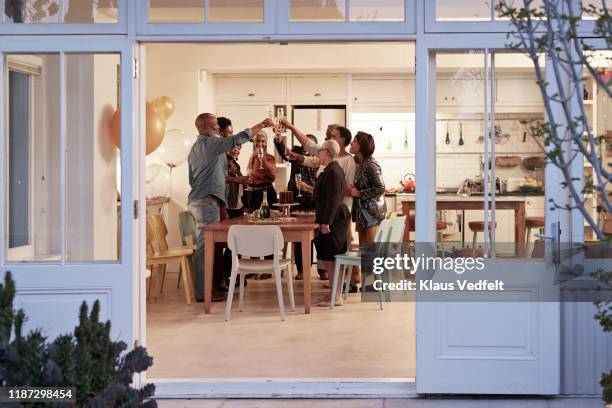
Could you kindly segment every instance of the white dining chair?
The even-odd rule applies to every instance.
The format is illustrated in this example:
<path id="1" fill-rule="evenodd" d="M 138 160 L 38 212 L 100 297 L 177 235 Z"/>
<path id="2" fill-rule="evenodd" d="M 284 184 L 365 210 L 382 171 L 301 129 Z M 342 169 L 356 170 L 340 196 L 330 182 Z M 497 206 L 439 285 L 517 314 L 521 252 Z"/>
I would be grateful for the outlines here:
<path id="1" fill-rule="evenodd" d="M 359 251 L 348 251 L 344 254 L 335 256 L 335 265 L 332 286 L 332 294 L 330 300 L 330 307 L 333 311 L 335 304 L 335 295 L 340 279 L 340 284 L 344 286 L 343 293 L 343 298 L 348 298 L 348 289 L 350 281 L 350 266 L 361 266 L 361 255 Z M 406 216 L 400 216 L 382 220 L 379 226 L 373 242 L 380 243 L 392 243 L 401 245 L 403 237 Z M 380 309 L 383 310 L 382 291 L 379 291 L 379 299 Z M 388 282 L 390 278 L 388 271 L 386 271 L 384 277 Z M 388 291 L 386 293 L 386 300 L 389 301 L 390 297 Z M 365 278 L 362 284 L 365 292 Z M 340 272 L 342 268 L 342 275 L 340 278 Z"/>
<path id="2" fill-rule="evenodd" d="M 284 239 L 280 227 L 273 225 L 231 225 L 228 232 L 228 246 L 232 253 L 232 268 L 229 285 L 230 291 L 226 300 L 225 320 L 229 322 L 233 297 L 231 291 L 235 286 L 237 276 L 240 275 L 239 294 L 239 310 L 243 311 L 244 287 L 245 274 L 260 274 L 272 271 L 275 278 L 281 320 L 285 321 L 285 314 L 282 290 L 281 269 L 287 269 L 287 284 L 291 308 L 295 312 L 295 305 L 291 267 L 291 260 L 279 258 L 279 253 L 284 248 Z M 268 255 L 273 255 L 273 259 L 257 259 Z M 256 258 L 256 259 L 247 259 L 243 257 Z"/>

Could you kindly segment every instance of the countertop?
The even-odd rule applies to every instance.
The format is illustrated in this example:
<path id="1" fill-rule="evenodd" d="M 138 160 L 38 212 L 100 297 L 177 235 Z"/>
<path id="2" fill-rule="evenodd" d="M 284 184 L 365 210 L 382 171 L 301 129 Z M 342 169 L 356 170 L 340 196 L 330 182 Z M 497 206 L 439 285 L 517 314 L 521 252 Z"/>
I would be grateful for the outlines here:
<path id="1" fill-rule="evenodd" d="M 479 202 L 484 201 L 484 195 L 472 195 L 467 197 L 463 197 L 459 195 L 455 194 L 436 194 L 436 201 L 470 201 Z M 496 201 L 511 201 L 526 200 L 530 198 L 539 197 L 545 197 L 541 194 L 510 194 L 508 195 L 496 195 L 495 198 Z M 403 201 L 413 201 L 417 198 L 414 193 L 399 193 L 395 194 L 385 194 L 388 196 L 394 196 L 399 197 L 403 199 Z"/>

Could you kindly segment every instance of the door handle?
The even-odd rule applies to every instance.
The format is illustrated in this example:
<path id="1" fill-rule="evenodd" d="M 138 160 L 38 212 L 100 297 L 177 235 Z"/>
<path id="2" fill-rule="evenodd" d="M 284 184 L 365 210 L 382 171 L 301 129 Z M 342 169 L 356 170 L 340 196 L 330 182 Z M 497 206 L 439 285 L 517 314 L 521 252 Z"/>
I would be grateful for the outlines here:
<path id="1" fill-rule="evenodd" d="M 561 230 L 558 223 L 552 223 L 550 229 L 552 234 L 540 234 L 542 233 L 533 234 L 537 237 L 546 240 L 552 241 L 556 244 L 552 246 L 552 261 L 557 267 L 560 263 L 560 259 L 561 245 L 560 241 L 561 235 Z"/>

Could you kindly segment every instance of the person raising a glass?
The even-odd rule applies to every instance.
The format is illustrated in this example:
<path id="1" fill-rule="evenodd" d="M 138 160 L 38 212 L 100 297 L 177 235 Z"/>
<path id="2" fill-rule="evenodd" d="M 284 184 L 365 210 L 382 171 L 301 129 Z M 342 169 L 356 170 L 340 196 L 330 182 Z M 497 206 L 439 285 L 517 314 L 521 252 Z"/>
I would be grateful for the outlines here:
<path id="1" fill-rule="evenodd" d="M 267 152 L 267 143 L 268 135 L 263 131 L 257 133 L 253 139 L 254 144 L 253 149 L 253 154 L 249 160 L 247 168 L 251 183 L 246 191 L 247 195 L 247 204 L 249 211 L 253 211 L 259 208 L 262 204 L 264 191 L 267 191 L 267 200 L 270 207 L 278 201 L 276 192 L 273 185 L 276 174 L 276 165 L 274 156 Z"/>

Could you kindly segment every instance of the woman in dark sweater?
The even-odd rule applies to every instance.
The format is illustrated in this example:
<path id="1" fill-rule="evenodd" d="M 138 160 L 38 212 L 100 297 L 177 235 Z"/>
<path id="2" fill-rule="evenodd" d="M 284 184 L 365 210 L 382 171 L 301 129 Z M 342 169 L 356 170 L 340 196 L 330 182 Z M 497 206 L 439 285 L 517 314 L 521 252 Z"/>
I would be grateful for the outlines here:
<path id="1" fill-rule="evenodd" d="M 317 258 L 331 277 L 333 276 L 335 256 L 347 252 L 348 230 L 350 223 L 350 213 L 343 201 L 347 187 L 343 171 L 336 159 L 341 149 L 335 140 L 328 140 L 321 145 L 319 151 L 319 158 L 324 169 L 317 180 L 314 188 L 301 181 L 299 187 L 305 190 L 313 191 L 315 204 L 316 221 L 319 225 L 319 234 L 314 241 L 317 252 Z M 329 307 L 331 295 L 321 297 L 317 305 L 323 307 Z M 343 302 L 339 289 L 335 296 L 335 305 L 340 306 Z"/>

